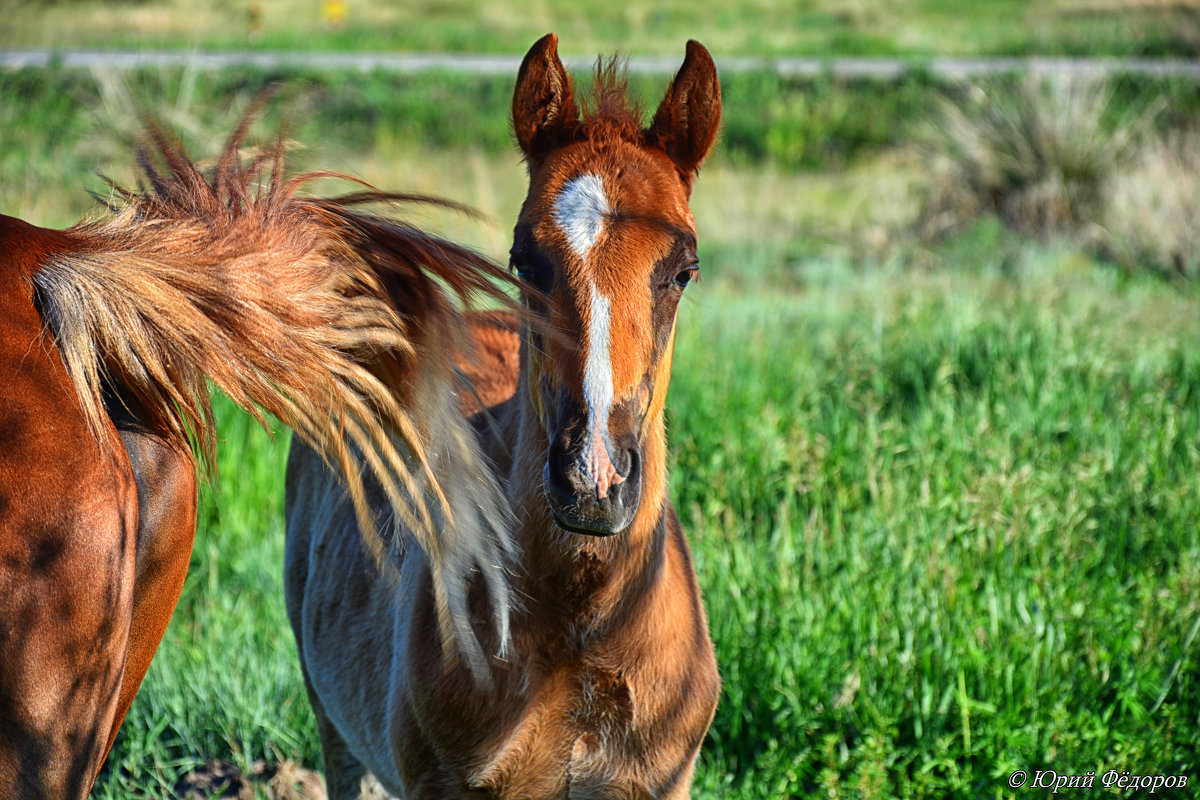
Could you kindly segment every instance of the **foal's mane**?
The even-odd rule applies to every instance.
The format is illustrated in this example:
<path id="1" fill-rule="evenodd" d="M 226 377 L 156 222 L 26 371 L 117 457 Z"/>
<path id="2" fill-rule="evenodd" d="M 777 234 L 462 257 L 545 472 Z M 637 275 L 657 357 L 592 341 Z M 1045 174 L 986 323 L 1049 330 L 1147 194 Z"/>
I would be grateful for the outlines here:
<path id="1" fill-rule="evenodd" d="M 627 62 L 619 56 L 597 59 L 593 74 L 593 85 L 589 96 L 583 101 L 580 136 L 595 141 L 607 138 L 614 138 L 630 141 L 637 141 L 642 137 L 643 123 L 643 111 L 637 99 L 631 96 L 629 89 Z"/>

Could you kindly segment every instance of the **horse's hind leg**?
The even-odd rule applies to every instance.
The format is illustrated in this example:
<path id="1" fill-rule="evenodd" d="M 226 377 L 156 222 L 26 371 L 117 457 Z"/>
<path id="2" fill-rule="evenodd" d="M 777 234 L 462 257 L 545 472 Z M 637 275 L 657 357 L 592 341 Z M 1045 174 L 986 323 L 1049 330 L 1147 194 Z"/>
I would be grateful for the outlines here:
<path id="1" fill-rule="evenodd" d="M 318 732 L 321 739 L 326 787 L 329 800 L 393 800 L 364 765 L 355 758 L 333 724 L 326 715 L 309 682 L 308 676 L 302 660 L 302 671 L 310 703 L 316 716 Z"/>
<path id="2" fill-rule="evenodd" d="M 298 606 L 298 596 L 290 590 L 288 596 L 288 613 L 292 620 L 303 678 L 310 705 L 314 712 L 322 748 L 326 789 L 329 800 L 386 800 L 390 796 L 380 788 L 376 791 L 369 790 L 367 784 L 378 787 L 378 783 L 362 764 L 352 754 L 334 725 L 325 713 L 321 702 L 311 684 L 305 663 L 303 642 Z M 289 582 L 298 579 L 296 573 L 289 569 L 285 577 Z"/>
<path id="3" fill-rule="evenodd" d="M 284 564 L 284 581 L 286 610 L 292 627 L 307 695 L 315 716 L 322 747 L 328 800 L 386 800 L 390 798 L 362 763 L 355 758 L 327 714 L 311 682 L 306 662 L 303 612 L 309 574 L 309 525 L 289 519 Z M 296 495 L 304 496 L 317 489 L 302 479 L 293 477 L 295 472 L 303 472 L 297 465 L 307 461 L 311 463 L 319 458 L 299 442 L 293 440 L 289 457 L 286 508 L 297 508 Z"/>
<path id="4" fill-rule="evenodd" d="M 139 513 L 132 615 L 128 653 L 122 679 L 117 711 L 106 746 L 110 749 L 164 634 L 181 592 L 191 556 L 197 520 L 197 482 L 195 465 L 191 453 L 171 446 L 159 437 L 142 429 L 125 413 L 112 414 L 129 456 L 137 488 Z"/>

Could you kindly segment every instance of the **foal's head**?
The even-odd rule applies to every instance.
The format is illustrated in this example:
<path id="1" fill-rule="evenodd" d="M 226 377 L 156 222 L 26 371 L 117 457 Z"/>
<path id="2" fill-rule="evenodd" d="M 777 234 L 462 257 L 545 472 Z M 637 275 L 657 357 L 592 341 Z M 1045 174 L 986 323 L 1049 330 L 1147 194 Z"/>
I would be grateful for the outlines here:
<path id="1" fill-rule="evenodd" d="M 581 118 L 570 78 L 557 54 L 557 38 L 551 33 L 535 44 L 523 61 L 514 94 L 513 117 L 516 136 L 529 168 L 530 188 L 515 230 L 512 261 L 519 274 L 543 293 L 526 297 L 532 312 L 543 318 L 557 335 L 528 334 L 525 380 L 529 402 L 544 428 L 548 443 L 543 486 L 557 525 L 579 533 L 606 535 L 623 532 L 633 520 L 643 499 L 660 503 L 664 484 L 662 412 L 668 383 L 677 306 L 686 286 L 698 274 L 695 223 L 687 202 L 696 171 L 713 143 L 720 120 L 720 90 L 713 61 L 703 46 L 689 41 L 685 61 L 647 129 L 630 105 L 614 66 L 598 69 L 594 108 Z"/>

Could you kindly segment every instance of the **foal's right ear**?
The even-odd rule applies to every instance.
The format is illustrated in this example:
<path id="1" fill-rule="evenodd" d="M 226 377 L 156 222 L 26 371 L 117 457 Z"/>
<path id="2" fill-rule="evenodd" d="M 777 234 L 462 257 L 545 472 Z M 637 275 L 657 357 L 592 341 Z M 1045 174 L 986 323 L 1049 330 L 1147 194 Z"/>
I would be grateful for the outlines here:
<path id="1" fill-rule="evenodd" d="M 579 114 L 574 100 L 571 80 L 557 53 L 557 36 L 552 32 L 537 41 L 525 56 L 519 71 L 513 98 L 512 114 L 514 131 L 519 145 L 529 162 L 538 160 L 558 144 L 567 130 L 578 122 Z"/>

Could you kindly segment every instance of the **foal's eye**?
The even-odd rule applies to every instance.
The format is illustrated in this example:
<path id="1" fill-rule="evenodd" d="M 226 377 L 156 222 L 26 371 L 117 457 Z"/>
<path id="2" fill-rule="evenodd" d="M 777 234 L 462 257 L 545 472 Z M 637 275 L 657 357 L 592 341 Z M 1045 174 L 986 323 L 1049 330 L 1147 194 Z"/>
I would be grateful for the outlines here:
<path id="1" fill-rule="evenodd" d="M 553 280 L 553 272 L 545 260 L 536 254 L 531 255 L 526 253 L 513 253 L 510 258 L 510 267 L 519 279 L 540 292 L 549 293 Z"/>
<path id="2" fill-rule="evenodd" d="M 534 280 L 534 272 L 527 258 L 522 254 L 513 253 L 510 256 L 509 266 L 520 280 L 532 283 Z"/>
<path id="3" fill-rule="evenodd" d="M 686 287 L 692 280 L 698 276 L 699 272 L 699 267 L 692 266 L 680 272 L 674 277 L 673 282 L 681 289 Z"/>

